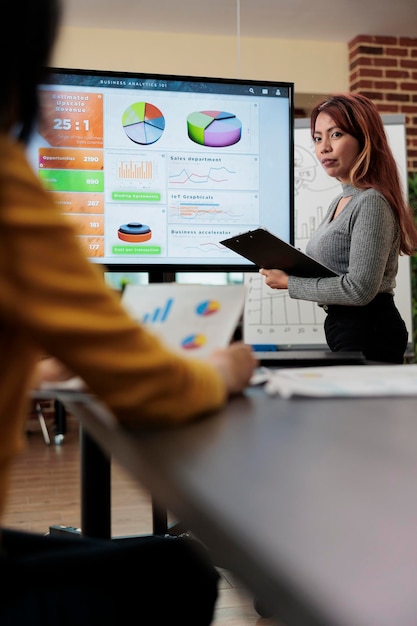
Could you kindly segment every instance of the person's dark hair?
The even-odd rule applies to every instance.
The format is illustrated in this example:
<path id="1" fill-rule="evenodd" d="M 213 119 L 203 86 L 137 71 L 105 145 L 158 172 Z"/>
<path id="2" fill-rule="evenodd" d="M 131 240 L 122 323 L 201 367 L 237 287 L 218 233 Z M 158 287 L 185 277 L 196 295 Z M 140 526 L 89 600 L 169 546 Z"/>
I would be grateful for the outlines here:
<path id="1" fill-rule="evenodd" d="M 310 128 L 312 137 L 314 137 L 316 121 L 318 116 L 321 112 L 326 112 L 341 130 L 356 138 L 359 143 L 360 151 L 354 163 L 350 173 L 350 181 L 355 187 L 363 189 L 374 188 L 384 196 L 398 217 L 401 234 L 401 240 L 400 249 L 401 253 L 411 255 L 415 253 L 417 246 L 417 229 L 411 207 L 406 201 L 405 191 L 401 184 L 398 168 L 387 138 L 381 115 L 373 102 L 364 95 L 351 93 L 332 95 L 326 100 L 316 105 L 311 112 Z"/>
<path id="2" fill-rule="evenodd" d="M 12 125 L 17 127 L 19 139 L 25 142 L 28 138 L 38 113 L 38 103 L 37 86 L 42 81 L 44 69 L 49 61 L 57 33 L 61 16 L 61 9 L 60 0 L 22 0 L 18 2 L 15 0 L 8 4 L 8 23 L 13 31 L 12 35 L 16 44 L 11 45 L 9 37 L 3 36 L 0 40 L 0 57 L 2 61 L 1 81 L 2 87 L 2 97 L 0 105 L 0 123 L 3 130 Z"/>

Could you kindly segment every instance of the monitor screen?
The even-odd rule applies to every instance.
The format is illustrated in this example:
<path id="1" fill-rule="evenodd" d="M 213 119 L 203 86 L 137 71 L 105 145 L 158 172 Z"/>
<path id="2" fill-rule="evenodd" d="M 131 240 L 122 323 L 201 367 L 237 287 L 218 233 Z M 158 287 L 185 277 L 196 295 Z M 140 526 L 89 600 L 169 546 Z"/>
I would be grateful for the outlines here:
<path id="1" fill-rule="evenodd" d="M 74 224 L 83 247 L 91 262 L 103 264 L 108 271 L 248 271 L 257 269 L 252 263 L 218 243 L 241 232 L 263 226 L 283 239 L 293 243 L 293 161 L 294 83 L 73 69 L 48 68 L 46 80 L 40 87 L 41 110 L 38 124 L 28 145 L 28 156 L 34 168 L 62 211 Z"/>

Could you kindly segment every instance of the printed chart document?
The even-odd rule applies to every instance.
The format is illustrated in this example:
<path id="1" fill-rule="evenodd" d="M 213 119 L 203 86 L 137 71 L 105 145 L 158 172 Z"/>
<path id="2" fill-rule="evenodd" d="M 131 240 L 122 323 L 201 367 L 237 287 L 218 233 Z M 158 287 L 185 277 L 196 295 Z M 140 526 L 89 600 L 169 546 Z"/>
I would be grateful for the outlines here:
<path id="1" fill-rule="evenodd" d="M 417 364 L 405 364 L 401 365 L 358 365 L 293 368 L 270 370 L 263 368 L 262 372 L 265 383 L 264 390 L 271 395 L 278 395 L 282 397 L 301 396 L 319 397 L 392 396 L 417 395 Z"/>
<path id="2" fill-rule="evenodd" d="M 337 276 L 334 272 L 300 250 L 276 236 L 265 228 L 259 228 L 254 230 L 243 233 L 221 241 L 219 242 L 223 245 L 251 261 L 260 268 L 271 269 L 280 269 L 291 275 L 306 277 L 326 277 Z"/>
<path id="3" fill-rule="evenodd" d="M 243 284 L 225 285 L 208 285 L 165 283 L 152 283 L 147 285 L 127 285 L 122 296 L 122 303 L 135 320 L 149 327 L 149 330 L 161 338 L 166 344 L 180 352 L 185 356 L 204 358 L 215 349 L 225 347 L 229 344 L 243 313 L 246 289 Z"/>

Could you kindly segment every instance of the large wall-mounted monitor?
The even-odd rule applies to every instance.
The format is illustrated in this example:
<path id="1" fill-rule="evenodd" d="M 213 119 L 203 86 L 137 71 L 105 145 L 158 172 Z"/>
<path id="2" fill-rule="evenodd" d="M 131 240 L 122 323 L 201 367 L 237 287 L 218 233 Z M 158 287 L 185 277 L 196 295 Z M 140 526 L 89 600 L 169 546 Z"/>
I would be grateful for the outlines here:
<path id="1" fill-rule="evenodd" d="M 39 123 L 28 146 L 29 159 L 62 210 L 74 223 L 87 256 L 92 262 L 104 265 L 108 271 L 164 271 L 168 272 L 245 271 L 256 269 L 253 264 L 221 245 L 219 241 L 240 232 L 264 226 L 290 243 L 293 238 L 293 153 L 294 83 L 55 68 L 49 68 L 45 82 L 40 87 L 41 109 Z"/>

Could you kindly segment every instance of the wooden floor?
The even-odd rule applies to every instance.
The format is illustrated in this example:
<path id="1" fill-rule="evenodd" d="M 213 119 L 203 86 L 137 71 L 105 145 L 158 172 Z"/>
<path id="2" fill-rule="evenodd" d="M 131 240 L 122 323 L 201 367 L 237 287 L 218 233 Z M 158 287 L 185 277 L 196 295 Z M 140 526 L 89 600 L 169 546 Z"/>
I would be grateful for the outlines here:
<path id="1" fill-rule="evenodd" d="M 15 463 L 12 478 L 12 486 L 6 511 L 3 521 L 3 526 L 44 533 L 49 531 L 50 526 L 59 526 L 79 528 L 81 523 L 80 512 L 80 477 L 78 425 L 70 415 L 67 420 L 67 432 L 61 445 L 54 445 L 52 419 L 47 419 L 48 429 L 51 434 L 52 442 L 49 446 L 45 444 L 38 421 L 34 418 L 28 421 L 27 448 Z M 151 506 L 148 492 L 143 489 L 117 464 L 112 463 L 112 536 L 122 536 L 138 534 L 148 534 L 152 532 Z M 213 626 L 279 626 L 276 621 L 260 617 L 254 608 L 253 598 L 231 573 L 221 569 L 220 593 Z"/>

